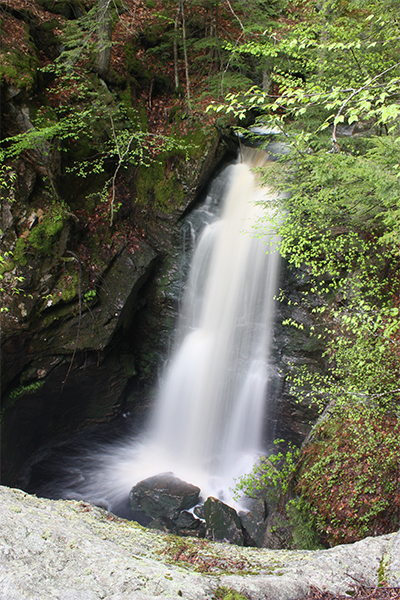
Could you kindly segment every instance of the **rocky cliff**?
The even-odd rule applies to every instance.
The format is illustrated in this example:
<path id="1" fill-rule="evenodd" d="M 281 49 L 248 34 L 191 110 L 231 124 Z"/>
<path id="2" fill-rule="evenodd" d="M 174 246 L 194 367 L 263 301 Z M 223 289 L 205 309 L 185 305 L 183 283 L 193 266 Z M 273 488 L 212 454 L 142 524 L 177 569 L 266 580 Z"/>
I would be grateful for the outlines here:
<path id="1" fill-rule="evenodd" d="M 159 335 L 172 327 L 174 315 L 174 300 L 168 297 L 165 287 L 178 265 L 173 264 L 178 221 L 186 209 L 198 196 L 223 153 L 216 133 L 203 142 L 196 159 L 176 165 L 177 186 L 181 192 L 172 210 L 150 210 L 138 215 L 133 192 L 134 181 L 125 201 L 128 214 L 111 230 L 103 220 L 66 211 L 55 218 L 53 204 L 46 201 L 45 191 L 36 185 L 35 167 L 21 161 L 16 164 L 17 186 L 11 195 L 3 194 L 2 248 L 7 260 L 3 269 L 6 312 L 2 312 L 2 376 L 3 402 L 2 413 L 4 458 L 2 464 L 2 481 L 9 482 L 32 451 L 55 435 L 74 429 L 83 424 L 103 420 L 116 414 L 127 399 L 127 389 L 140 387 L 144 378 L 151 382 L 162 347 Z M 129 186 L 128 172 L 122 185 Z M 148 307 L 144 318 L 140 309 Z M 160 285 L 154 290 L 155 278 Z"/>
<path id="2" fill-rule="evenodd" d="M 178 123 L 171 149 L 163 151 L 161 130 L 168 126 L 171 96 L 168 86 L 157 87 L 157 76 L 152 81 L 148 103 L 139 97 L 143 83 L 136 80 L 128 62 L 140 49 L 133 31 L 126 32 L 117 45 L 125 50 L 122 60 L 116 47 L 112 60 L 115 68 L 120 60 L 121 75 L 114 74 L 105 82 L 94 73 L 90 61 L 74 65 L 74 76 L 83 76 L 82 94 L 75 95 L 71 88 L 56 89 L 60 76 L 43 72 L 50 63 L 53 67 L 63 51 L 69 25 L 83 14 L 74 13 L 69 3 L 16 2 L 2 3 L 2 137 L 0 256 L 2 353 L 2 481 L 11 482 L 29 455 L 54 436 L 91 423 L 109 419 L 123 409 L 143 410 L 145 393 L 138 408 L 136 391 L 154 380 L 159 355 L 165 348 L 167 333 L 174 322 L 174 300 L 166 289 L 177 268 L 174 257 L 178 224 L 184 212 L 195 202 L 225 152 L 217 130 L 193 117 L 181 132 Z M 111 115 L 122 110 L 130 136 L 145 135 L 160 139 L 152 152 L 153 166 L 149 169 L 138 160 L 131 161 L 116 178 L 117 163 L 107 150 L 110 123 L 119 136 L 118 124 Z M 90 111 L 94 102 L 97 107 L 82 130 L 83 122 L 73 124 L 73 140 L 63 136 L 60 127 L 70 127 L 72 116 L 62 116 L 62 110 L 73 108 L 74 115 Z M 93 167 L 92 157 L 105 152 L 108 158 L 98 173 Z M 76 175 L 73 164 L 90 166 L 84 177 Z M 114 172 L 112 199 L 110 188 L 102 187 Z M 150 65 L 135 63 L 144 77 Z M 174 123 L 180 121 L 178 98 Z M 46 126 L 40 118 L 46 113 Z M 158 112 L 166 110 L 160 121 Z M 181 141 L 188 150 L 183 153 Z"/>

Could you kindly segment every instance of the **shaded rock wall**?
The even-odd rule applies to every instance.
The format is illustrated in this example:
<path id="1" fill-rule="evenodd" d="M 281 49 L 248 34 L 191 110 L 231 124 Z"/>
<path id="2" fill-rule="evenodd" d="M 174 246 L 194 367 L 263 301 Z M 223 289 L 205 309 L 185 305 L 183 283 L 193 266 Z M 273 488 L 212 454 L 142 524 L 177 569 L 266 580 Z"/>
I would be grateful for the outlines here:
<path id="1" fill-rule="evenodd" d="M 301 269 L 290 269 L 282 259 L 279 286 L 279 298 L 275 303 L 275 322 L 271 350 L 271 372 L 268 390 L 269 402 L 267 406 L 265 429 L 265 438 L 271 445 L 274 440 L 282 439 L 286 442 L 281 449 L 289 442 L 299 447 L 309 432 L 319 413 L 317 406 L 300 400 L 293 389 L 291 378 L 294 368 L 300 365 L 308 365 L 315 371 L 324 372 L 325 362 L 322 356 L 324 349 L 323 342 L 310 342 L 310 328 L 315 325 L 315 317 L 310 311 L 300 307 L 300 295 L 309 288 L 307 273 Z M 301 328 L 296 328 L 286 323 L 289 319 L 294 319 L 299 323 Z M 313 302 L 313 295 L 309 293 L 310 302 Z"/>

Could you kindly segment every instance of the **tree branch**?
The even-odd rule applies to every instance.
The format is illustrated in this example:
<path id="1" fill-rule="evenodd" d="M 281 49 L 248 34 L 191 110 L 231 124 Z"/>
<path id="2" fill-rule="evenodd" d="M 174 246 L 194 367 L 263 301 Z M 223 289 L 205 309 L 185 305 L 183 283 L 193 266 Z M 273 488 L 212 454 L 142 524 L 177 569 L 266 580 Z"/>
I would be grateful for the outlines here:
<path id="1" fill-rule="evenodd" d="M 242 30 L 244 31 L 245 28 L 244 28 L 243 24 L 237 15 L 234 11 L 229 0 L 225 0 L 228 5 L 229 8 L 233 15 L 237 20 L 239 23 Z"/>
<path id="2" fill-rule="evenodd" d="M 343 102 L 338 111 L 335 117 L 334 121 L 334 125 L 332 135 L 332 140 L 333 148 L 334 152 L 340 152 L 340 148 L 337 139 L 337 131 L 338 119 L 341 115 L 344 109 L 348 104 L 357 94 L 366 89 L 375 81 L 396 67 L 400 65 L 400 62 L 397 63 L 388 68 L 380 73 L 358 89 L 353 91 L 347 99 Z"/>
<path id="3" fill-rule="evenodd" d="M 76 353 L 80 335 L 81 322 L 82 318 L 82 295 L 81 291 L 82 271 L 81 264 L 78 257 L 74 252 L 67 250 L 67 253 L 72 255 L 75 261 L 78 263 L 79 271 L 78 295 L 79 301 L 79 315 L 77 333 L 73 353 L 70 362 L 69 367 L 64 380 L 63 380 L 61 388 L 61 392 L 62 392 L 65 384 L 69 376 L 73 363 Z"/>

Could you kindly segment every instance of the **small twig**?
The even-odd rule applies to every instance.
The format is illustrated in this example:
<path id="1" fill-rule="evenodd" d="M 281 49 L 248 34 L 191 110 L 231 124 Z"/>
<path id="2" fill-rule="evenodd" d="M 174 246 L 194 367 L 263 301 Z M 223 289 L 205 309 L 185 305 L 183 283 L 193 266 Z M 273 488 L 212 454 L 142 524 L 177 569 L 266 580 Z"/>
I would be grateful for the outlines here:
<path id="1" fill-rule="evenodd" d="M 374 399 L 382 397 L 388 395 L 398 393 L 400 393 L 400 388 L 394 390 L 390 390 L 386 392 L 379 393 L 373 394 L 369 394 L 361 392 L 352 392 L 343 388 L 341 388 L 342 392 L 352 396 L 356 396 L 368 399 Z"/>
<path id="2" fill-rule="evenodd" d="M 360 585 L 364 587 L 367 585 L 364 579 L 364 581 L 354 576 L 347 572 L 343 573 L 355 581 Z"/>
<path id="3" fill-rule="evenodd" d="M 135 134 L 132 135 L 128 142 L 127 147 L 124 153 L 122 155 L 116 134 L 113 119 L 111 114 L 110 118 L 115 145 L 118 156 L 118 164 L 115 170 L 114 174 L 112 178 L 112 195 L 110 215 L 110 222 L 111 226 L 113 225 L 114 205 L 116 192 L 115 185 L 116 179 L 120 168 L 124 161 L 125 157 L 128 153 L 133 140 L 135 138 Z"/>
<path id="4" fill-rule="evenodd" d="M 77 333 L 75 344 L 69 367 L 64 380 L 61 387 L 61 392 L 62 392 L 71 370 L 76 353 L 80 335 L 81 322 L 82 316 L 82 300 L 81 287 L 82 273 L 81 264 L 76 254 L 71 251 L 67 250 L 67 253 L 72 255 L 75 260 L 78 264 L 79 270 L 78 295 L 79 301 L 79 315 Z"/>
<path id="5" fill-rule="evenodd" d="M 356 56 L 353 48 L 350 48 L 350 51 L 359 69 L 360 73 L 362 73 L 364 76 L 364 73 L 358 60 Z"/>
<path id="6" fill-rule="evenodd" d="M 179 86 L 179 81 L 178 58 L 178 28 L 179 16 L 181 7 L 180 2 L 178 2 L 176 16 L 175 15 L 174 26 L 173 51 L 174 55 L 174 70 L 175 90 L 178 90 Z"/>
<path id="7" fill-rule="evenodd" d="M 294 147 L 297 153 L 303 158 L 305 158 L 305 154 L 298 148 L 296 143 L 294 143 Z M 278 122 L 276 125 L 280 130 L 283 135 L 289 140 L 290 140 L 289 136 L 288 135 L 281 126 L 280 126 Z"/>
<path id="8" fill-rule="evenodd" d="M 151 81 L 150 85 L 149 94 L 148 102 L 148 106 L 151 111 L 152 107 L 152 95 L 154 83 L 154 77 Z"/>
<path id="9" fill-rule="evenodd" d="M 245 28 L 244 28 L 243 24 L 237 15 L 234 11 L 229 0 L 225 0 L 229 7 L 229 8 L 233 15 L 238 21 L 242 30 L 244 31 Z"/>

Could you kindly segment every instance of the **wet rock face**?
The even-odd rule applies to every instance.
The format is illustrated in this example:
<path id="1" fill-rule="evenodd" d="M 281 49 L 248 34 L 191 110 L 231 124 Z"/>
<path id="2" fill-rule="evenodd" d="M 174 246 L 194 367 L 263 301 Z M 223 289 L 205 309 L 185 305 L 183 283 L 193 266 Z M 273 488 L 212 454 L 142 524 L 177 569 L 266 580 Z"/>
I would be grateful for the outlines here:
<path id="1" fill-rule="evenodd" d="M 159 475 L 145 479 L 134 486 L 131 490 L 129 500 L 131 512 L 128 518 L 135 520 L 150 528 L 176 534 L 180 536 L 188 536 L 204 537 L 210 540 L 234 544 L 240 546 L 263 547 L 267 523 L 267 508 L 263 499 L 248 499 L 248 510 L 238 513 L 231 507 L 214 497 L 209 497 L 202 505 L 199 498 L 200 488 L 176 478 L 172 473 L 164 473 Z"/>
<path id="2" fill-rule="evenodd" d="M 240 522 L 244 531 L 245 546 L 263 547 L 265 534 L 267 527 L 267 509 L 266 502 L 262 499 L 249 500 L 249 512 L 239 513 Z"/>
<path id="3" fill-rule="evenodd" d="M 48 372 L 47 357 L 69 356 L 74 352 L 95 350 L 101 353 L 109 344 L 116 331 L 130 323 L 138 293 L 143 284 L 150 275 L 157 255 L 144 241 L 141 248 L 134 253 L 130 253 L 126 248 L 122 248 L 102 278 L 102 285 L 97 294 L 95 304 L 89 309 L 84 301 L 80 312 L 78 298 L 68 305 L 64 303 L 55 304 L 50 298 L 32 323 L 28 317 L 32 316 L 27 312 L 14 329 L 14 334 L 4 341 L 3 370 L 3 385 L 9 383 L 27 364 L 31 365 L 29 371 L 24 374 L 24 382 L 34 378 L 35 365 L 46 376 Z"/>
<path id="4" fill-rule="evenodd" d="M 113 417 L 121 407 L 121 396 L 129 380 L 136 375 L 134 356 L 131 348 L 123 342 L 121 335 L 130 322 L 135 309 L 138 292 L 151 274 L 157 254 L 144 242 L 142 248 L 133 254 L 124 248 L 111 264 L 105 275 L 94 306 L 80 312 L 76 301 L 68 305 L 49 306 L 34 322 L 27 316 L 13 335 L 3 342 L 3 369 L 6 380 L 11 380 L 19 375 L 19 384 L 3 397 L 2 482 L 10 483 L 27 458 L 42 444 L 61 433 L 74 430 L 83 425 Z"/>
<path id="5" fill-rule="evenodd" d="M 25 382 L 25 392 L 15 398 L 11 398 L 9 408 L 5 410 L 2 432 L 3 457 L 1 465 L 3 482 L 13 485 L 15 475 L 20 471 L 28 457 L 36 451 L 38 447 L 67 431 L 74 431 L 85 425 L 91 425 L 116 416 L 121 408 L 119 399 L 129 379 L 134 373 L 134 356 L 122 353 L 106 354 L 93 352 L 77 353 L 71 367 L 70 361 L 61 357 L 57 361 L 50 357 L 48 362 L 40 361 L 40 369 L 32 365 L 32 380 Z"/>
<path id="6" fill-rule="evenodd" d="M 307 365 L 311 370 L 324 373 L 325 365 L 323 357 L 324 345 L 322 341 L 316 341 L 316 336 L 310 341 L 310 327 L 314 325 L 314 317 L 311 311 L 301 307 L 301 296 L 304 291 L 308 291 L 308 299 L 311 305 L 319 300 L 309 292 L 310 287 L 308 274 L 304 270 L 289 268 L 283 260 L 279 285 L 282 300 L 275 303 L 276 318 L 271 351 L 272 375 L 269 385 L 268 395 L 271 399 L 266 417 L 268 428 L 265 436 L 271 445 L 275 439 L 283 439 L 286 443 L 290 442 L 299 447 L 308 434 L 319 415 L 318 408 L 305 402 L 299 403 L 299 399 L 291 390 L 291 377 L 294 368 L 298 366 Z M 295 319 L 300 325 L 300 329 L 289 325 L 284 325 L 285 320 Z"/>
<path id="7" fill-rule="evenodd" d="M 244 546 L 244 538 L 241 525 L 240 520 L 235 510 L 214 497 L 209 497 L 204 504 L 204 516 L 206 524 L 206 537 L 212 541 L 223 542 L 228 542 L 240 546 Z"/>
<path id="8" fill-rule="evenodd" d="M 135 485 L 131 490 L 129 500 L 135 518 L 150 528 L 186 535 L 204 535 L 202 523 L 188 510 L 194 507 L 199 501 L 200 488 L 181 480 L 170 473 L 164 473 L 146 479 Z"/>
<path id="9" fill-rule="evenodd" d="M 185 482 L 176 477 L 171 473 L 164 473 L 144 480 L 135 485 L 130 492 L 130 502 L 132 510 L 142 510 L 149 518 L 156 519 L 160 517 L 165 517 L 173 520 L 177 520 L 181 512 L 195 506 L 198 502 L 199 498 L 200 488 Z"/>

